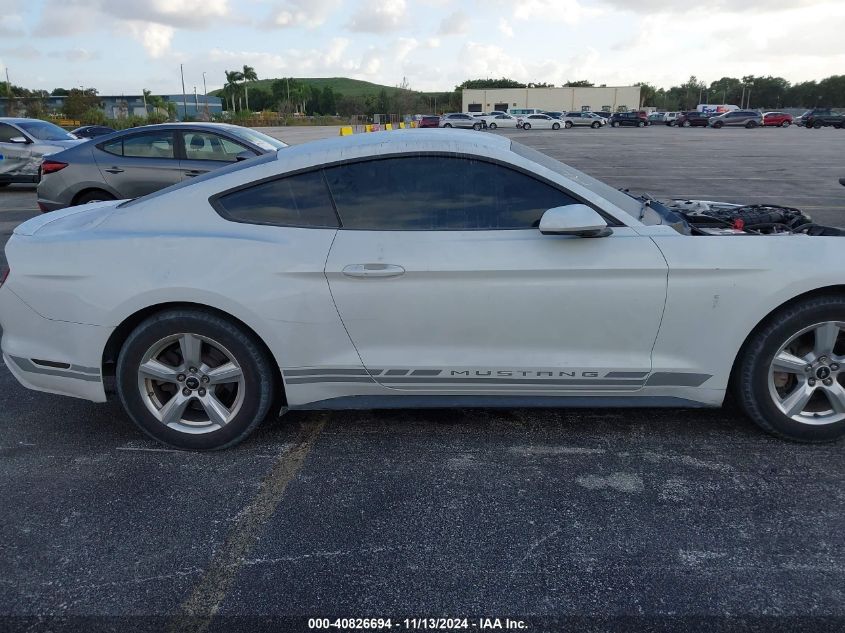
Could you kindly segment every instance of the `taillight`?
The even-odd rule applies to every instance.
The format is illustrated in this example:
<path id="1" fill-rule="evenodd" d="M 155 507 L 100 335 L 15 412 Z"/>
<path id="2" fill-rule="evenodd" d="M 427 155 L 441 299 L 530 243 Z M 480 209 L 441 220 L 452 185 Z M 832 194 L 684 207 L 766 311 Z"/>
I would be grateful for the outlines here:
<path id="1" fill-rule="evenodd" d="M 10 268 L 6 267 L 4 267 L 0 272 L 0 286 L 1 288 L 7 279 L 10 273 Z"/>
<path id="2" fill-rule="evenodd" d="M 53 160 L 47 159 L 43 159 L 41 166 L 41 171 L 42 175 L 54 173 L 63 169 L 69 165 L 64 162 Z"/>

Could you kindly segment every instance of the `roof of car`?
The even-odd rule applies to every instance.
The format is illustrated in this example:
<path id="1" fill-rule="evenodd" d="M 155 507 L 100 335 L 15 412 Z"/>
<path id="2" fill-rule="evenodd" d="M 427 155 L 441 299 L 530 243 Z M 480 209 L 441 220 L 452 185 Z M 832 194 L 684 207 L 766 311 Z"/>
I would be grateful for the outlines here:
<path id="1" fill-rule="evenodd" d="M 27 122 L 38 122 L 53 123 L 51 122 L 40 119 L 20 117 L 0 117 L 0 122 L 16 124 Z"/>

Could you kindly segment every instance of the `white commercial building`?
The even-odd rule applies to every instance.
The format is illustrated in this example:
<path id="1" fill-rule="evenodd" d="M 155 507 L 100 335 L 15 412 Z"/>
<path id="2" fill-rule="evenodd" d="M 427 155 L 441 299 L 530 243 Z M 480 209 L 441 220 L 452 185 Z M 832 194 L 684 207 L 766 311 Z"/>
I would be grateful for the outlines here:
<path id="1" fill-rule="evenodd" d="M 483 89 L 463 89 L 462 94 L 462 112 L 487 112 L 495 110 L 507 111 L 516 108 L 536 108 L 549 111 L 608 111 L 612 112 L 634 110 L 640 109 L 640 86 L 620 86 L 618 87 L 574 87 Z"/>

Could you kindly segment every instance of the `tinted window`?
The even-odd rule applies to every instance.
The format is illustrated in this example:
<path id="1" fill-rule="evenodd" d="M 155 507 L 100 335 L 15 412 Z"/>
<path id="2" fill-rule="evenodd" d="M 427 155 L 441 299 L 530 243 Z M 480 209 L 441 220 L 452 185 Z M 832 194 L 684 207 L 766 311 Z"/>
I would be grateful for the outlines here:
<path id="1" fill-rule="evenodd" d="M 6 124 L 0 123 L 0 142 L 9 142 L 13 138 L 23 136 L 20 131 L 15 128 L 11 126 Z"/>
<path id="2" fill-rule="evenodd" d="M 123 139 L 117 139 L 104 143 L 98 147 L 108 153 L 120 156 L 124 155 L 123 154 Z"/>
<path id="3" fill-rule="evenodd" d="M 157 158 L 171 159 L 175 157 L 174 150 L 173 133 L 168 131 L 158 131 L 130 136 L 123 139 L 123 156 L 128 157 Z"/>
<path id="4" fill-rule="evenodd" d="M 185 148 L 185 155 L 188 160 L 203 160 L 229 162 L 236 162 L 238 154 L 248 150 L 252 156 L 256 153 L 244 146 L 218 135 L 206 132 L 184 132 L 183 136 Z"/>
<path id="5" fill-rule="evenodd" d="M 538 226 L 542 214 L 548 209 L 575 203 L 573 198 L 553 187 L 524 174 L 505 167 L 486 162 L 463 158 L 436 156 L 421 156 L 360 162 L 326 169 L 325 174 L 344 228 L 372 230 L 441 230 L 526 229 Z"/>
<path id="6" fill-rule="evenodd" d="M 225 218 L 239 222 L 297 227 L 336 228 L 338 223 L 325 183 L 322 173 L 318 171 L 300 174 L 262 183 L 224 195 L 217 199 L 216 205 Z"/>

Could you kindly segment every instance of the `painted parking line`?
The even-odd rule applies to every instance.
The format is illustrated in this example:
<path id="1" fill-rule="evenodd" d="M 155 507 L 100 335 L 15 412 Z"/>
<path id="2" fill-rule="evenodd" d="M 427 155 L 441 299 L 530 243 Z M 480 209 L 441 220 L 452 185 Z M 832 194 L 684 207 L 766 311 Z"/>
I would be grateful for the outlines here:
<path id="1" fill-rule="evenodd" d="M 303 424 L 301 431 L 290 447 L 282 452 L 261 484 L 259 491 L 249 504 L 244 508 L 221 548 L 213 557 L 208 567 L 187 598 L 179 607 L 169 627 L 170 633 L 201 633 L 208 628 L 229 591 L 241 567 L 263 531 L 266 523 L 273 515 L 282 499 L 288 485 L 300 471 L 310 451 L 328 421 L 329 413 L 318 415 Z"/>

